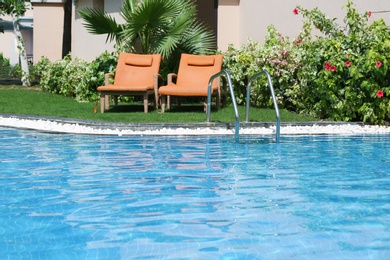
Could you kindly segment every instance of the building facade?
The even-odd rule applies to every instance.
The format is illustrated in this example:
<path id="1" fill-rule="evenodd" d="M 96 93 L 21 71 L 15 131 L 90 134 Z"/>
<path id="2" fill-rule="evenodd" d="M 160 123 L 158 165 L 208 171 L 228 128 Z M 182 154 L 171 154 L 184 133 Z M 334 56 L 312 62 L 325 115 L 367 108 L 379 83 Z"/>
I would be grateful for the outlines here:
<path id="1" fill-rule="evenodd" d="M 341 25 L 346 13 L 344 6 L 348 3 L 348 0 L 329 0 L 325 1 L 311 0 L 219 0 L 218 11 L 218 46 L 221 50 L 225 50 L 230 43 L 239 46 L 247 42 L 248 38 L 263 42 L 267 32 L 267 27 L 272 24 L 283 35 L 292 38 L 296 37 L 302 28 L 303 17 L 300 15 L 293 15 L 293 9 L 298 5 L 309 10 L 313 9 L 317 7 L 330 18 L 336 18 Z M 360 13 L 371 11 L 372 15 L 371 19 L 376 20 L 383 17 L 387 25 L 390 25 L 390 1 L 386 0 L 377 0 L 373 1 L 361 0 L 353 0 L 353 2 Z"/>
<path id="2" fill-rule="evenodd" d="M 303 16 L 293 15 L 293 9 L 298 5 L 310 10 L 317 7 L 328 16 L 336 19 L 342 24 L 347 10 L 342 8 L 349 0 L 332 0 L 324 1 L 302 0 L 192 0 L 198 5 L 198 18 L 214 31 L 217 39 L 217 49 L 225 51 L 231 43 L 238 47 L 247 42 L 249 38 L 263 43 L 269 25 L 273 24 L 280 33 L 293 39 L 298 35 L 302 27 Z M 26 40 L 26 45 L 31 47 L 35 63 L 40 60 L 43 55 L 53 61 L 63 57 L 64 29 L 66 21 L 64 14 L 65 3 L 71 1 L 71 15 L 69 21 L 71 25 L 70 50 L 73 56 L 89 61 L 94 59 L 105 50 L 114 51 L 114 42 L 106 42 L 106 35 L 91 35 L 85 28 L 77 10 L 87 7 L 95 7 L 102 8 L 119 22 L 124 22 L 119 12 L 123 0 L 35 0 L 31 0 L 34 23 L 32 42 Z M 363 13 L 371 10 L 373 20 L 383 18 L 390 26 L 390 1 L 386 0 L 369 1 L 365 0 L 353 0 L 358 10 Z M 5 57 L 10 57 L 12 53 L 5 51 L 6 45 L 5 35 L 0 34 L 0 52 L 3 52 Z"/>

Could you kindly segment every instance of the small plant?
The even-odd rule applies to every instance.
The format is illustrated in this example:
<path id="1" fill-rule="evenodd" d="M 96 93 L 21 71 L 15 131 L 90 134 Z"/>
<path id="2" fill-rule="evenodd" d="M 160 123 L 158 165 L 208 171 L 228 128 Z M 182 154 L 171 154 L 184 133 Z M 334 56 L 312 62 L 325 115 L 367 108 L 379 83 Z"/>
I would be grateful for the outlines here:
<path id="1" fill-rule="evenodd" d="M 0 78 L 8 79 L 15 78 L 21 78 L 22 73 L 19 65 L 11 65 L 9 59 L 5 58 L 4 57 L 2 53 L 0 53 Z"/>

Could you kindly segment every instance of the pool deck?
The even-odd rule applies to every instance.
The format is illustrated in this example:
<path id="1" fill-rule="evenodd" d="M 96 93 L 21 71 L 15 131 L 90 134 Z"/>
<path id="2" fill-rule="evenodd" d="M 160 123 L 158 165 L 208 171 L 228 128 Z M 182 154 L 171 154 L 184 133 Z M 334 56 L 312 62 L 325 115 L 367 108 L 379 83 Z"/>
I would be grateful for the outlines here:
<path id="1" fill-rule="evenodd" d="M 227 123 L 208 122 L 200 123 L 132 123 L 110 122 L 83 120 L 64 118 L 20 115 L 8 114 L 0 114 L 0 126 L 7 127 L 41 131 L 39 132 L 62 133 L 93 134 L 104 135 L 229 135 L 233 135 L 235 131 L 235 123 L 231 122 Z M 320 121 L 318 122 L 285 122 L 281 123 L 281 135 L 300 134 L 306 135 L 311 134 L 390 134 L 390 125 L 383 126 L 369 125 L 362 123 L 355 123 L 333 122 Z M 275 134 L 276 122 L 240 122 L 240 135 L 270 135 Z"/>

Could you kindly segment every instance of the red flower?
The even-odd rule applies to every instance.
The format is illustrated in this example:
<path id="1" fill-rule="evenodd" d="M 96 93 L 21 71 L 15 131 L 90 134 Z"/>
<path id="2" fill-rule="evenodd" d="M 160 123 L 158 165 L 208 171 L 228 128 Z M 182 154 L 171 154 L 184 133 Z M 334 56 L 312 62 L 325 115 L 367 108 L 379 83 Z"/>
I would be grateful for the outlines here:
<path id="1" fill-rule="evenodd" d="M 376 93 L 376 95 L 378 98 L 382 98 L 384 96 L 384 92 L 382 90 L 378 90 Z"/>
<path id="2" fill-rule="evenodd" d="M 294 14 L 297 15 L 299 14 L 299 10 L 296 8 L 294 8 L 293 11 Z"/>
<path id="3" fill-rule="evenodd" d="M 301 42 L 300 38 L 299 40 L 298 38 L 296 41 L 296 44 L 300 44 Z"/>
<path id="4" fill-rule="evenodd" d="M 327 62 L 324 69 L 326 70 L 330 70 L 331 68 L 331 63 L 329 62 Z"/>
<path id="5" fill-rule="evenodd" d="M 335 72 L 337 68 L 335 67 L 337 66 L 330 64 L 332 63 L 328 61 L 328 63 L 327 61 L 324 68 L 326 71 L 330 71 L 329 70 L 333 72 Z"/>
<path id="6" fill-rule="evenodd" d="M 382 66 L 382 62 L 381 61 L 377 61 L 376 63 L 376 67 L 379 68 Z"/>
<path id="7" fill-rule="evenodd" d="M 350 61 L 346 61 L 345 63 L 346 67 L 350 67 L 351 66 L 351 62 Z"/>
<path id="8" fill-rule="evenodd" d="M 371 10 L 370 12 L 369 10 L 367 14 L 369 18 L 370 18 L 372 14 Z"/>

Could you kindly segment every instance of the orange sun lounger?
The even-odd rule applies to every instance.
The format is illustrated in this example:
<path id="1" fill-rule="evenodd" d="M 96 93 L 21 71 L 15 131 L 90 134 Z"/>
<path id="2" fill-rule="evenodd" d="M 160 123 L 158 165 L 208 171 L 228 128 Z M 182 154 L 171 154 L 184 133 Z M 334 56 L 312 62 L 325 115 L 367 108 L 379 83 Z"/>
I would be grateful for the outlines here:
<path id="1" fill-rule="evenodd" d="M 159 73 L 161 58 L 161 54 L 134 54 L 121 52 L 119 56 L 115 74 L 109 73 L 105 75 L 105 86 L 99 86 L 96 90 L 100 92 L 101 112 L 102 113 L 110 108 L 109 99 L 110 94 L 114 96 L 115 103 L 117 103 L 117 96 L 122 95 L 131 96 L 142 95 L 144 104 L 144 112 L 148 113 L 148 99 L 149 95 L 154 94 L 155 96 L 154 102 L 157 110 L 158 106 L 158 98 L 157 93 L 159 78 Z M 109 81 L 111 77 L 114 77 L 114 83 L 110 85 Z"/>
<path id="2" fill-rule="evenodd" d="M 217 55 L 204 55 L 182 54 L 177 75 L 173 74 L 168 74 L 168 81 L 166 86 L 161 86 L 158 90 L 158 94 L 162 97 L 161 112 L 165 113 L 166 97 L 174 96 L 185 97 L 207 97 L 208 93 L 208 86 L 210 78 L 221 71 L 223 56 L 219 54 Z M 222 96 L 226 93 L 226 88 L 221 88 L 220 79 L 216 78 L 212 84 L 212 96 L 216 96 L 217 100 L 217 107 L 219 110 Z M 170 98 L 168 98 L 168 103 L 167 108 L 170 108 Z M 176 83 L 173 82 L 176 78 Z"/>

